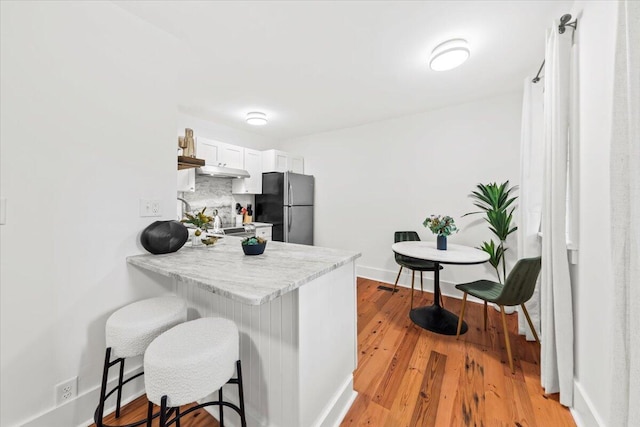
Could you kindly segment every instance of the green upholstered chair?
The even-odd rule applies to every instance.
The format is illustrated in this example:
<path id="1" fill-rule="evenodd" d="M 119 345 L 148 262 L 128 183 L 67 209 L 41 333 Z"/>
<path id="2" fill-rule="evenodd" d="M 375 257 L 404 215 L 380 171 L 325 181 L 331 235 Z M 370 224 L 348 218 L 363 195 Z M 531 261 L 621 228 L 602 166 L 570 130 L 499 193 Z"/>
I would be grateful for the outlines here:
<path id="1" fill-rule="evenodd" d="M 420 277 L 421 291 L 423 291 L 423 271 L 435 271 L 436 267 L 435 263 L 402 255 L 395 253 L 395 261 L 401 266 L 397 276 L 393 290 L 394 294 L 403 268 L 407 268 L 412 270 L 412 279 L 411 286 L 412 290 L 411 295 L 411 308 L 413 308 L 413 296 L 415 276 L 415 271 L 420 271 Z M 396 243 L 406 241 L 420 241 L 420 238 L 417 232 L 413 231 L 396 231 L 394 234 L 394 242 Z M 440 294 L 440 300 L 442 303 L 442 295 Z M 440 266 L 441 270 L 444 267 Z"/>
<path id="2" fill-rule="evenodd" d="M 480 299 L 484 300 L 484 329 L 487 329 L 487 302 L 495 303 L 500 307 L 509 362 L 512 373 L 514 373 L 513 363 L 504 307 L 520 305 L 525 315 L 535 339 L 539 343 L 539 339 L 524 303 L 532 297 L 541 267 L 541 257 L 519 259 L 508 276 L 505 285 L 487 280 L 480 280 L 464 284 L 456 285 L 456 288 L 464 292 L 461 314 L 459 318 L 457 333 L 456 337 L 459 338 L 464 315 L 467 296 L 469 294 Z"/>

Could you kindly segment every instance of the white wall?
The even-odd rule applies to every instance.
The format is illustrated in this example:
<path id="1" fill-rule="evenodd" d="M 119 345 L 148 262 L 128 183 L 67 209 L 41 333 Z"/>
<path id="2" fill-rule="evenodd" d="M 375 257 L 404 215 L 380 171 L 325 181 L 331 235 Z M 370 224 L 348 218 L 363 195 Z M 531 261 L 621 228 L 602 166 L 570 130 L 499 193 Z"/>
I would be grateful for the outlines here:
<path id="1" fill-rule="evenodd" d="M 247 127 L 247 130 L 241 130 L 222 125 L 195 117 L 182 112 L 179 107 L 178 112 L 178 135 L 184 135 L 184 128 L 190 128 L 194 130 L 194 136 L 199 136 L 210 139 L 257 150 L 265 150 L 273 148 L 274 139 L 250 132 L 251 126 L 243 122 L 239 122 L 239 126 Z"/>
<path id="2" fill-rule="evenodd" d="M 465 213 L 474 210 L 469 194 L 477 183 L 510 180 L 514 185 L 518 182 L 521 109 L 521 93 L 514 93 L 466 104 L 332 132 L 322 133 L 283 142 L 279 147 L 305 156 L 305 172 L 316 176 L 315 245 L 357 250 L 364 254 L 358 262 L 358 274 L 393 283 L 398 270 L 391 250 L 394 230 L 417 230 L 423 240 L 435 240 L 435 236 L 421 224 L 430 213 L 452 215 L 463 230 L 449 238 L 449 242 L 476 246 L 491 236 L 480 216 L 460 218 Z M 459 282 L 493 274 L 486 266 L 446 267 L 441 276 L 443 282 Z M 445 292 L 457 292 L 446 285 Z M 515 242 L 511 243 L 515 254 Z"/>
<path id="3" fill-rule="evenodd" d="M 157 218 L 139 218 L 139 198 L 159 199 L 166 217 L 175 216 L 176 177 L 176 112 L 174 39 L 109 2 L 1 2 L 1 197 L 8 199 L 7 225 L 1 225 L 1 388 L 0 425 L 9 427 L 37 417 L 30 425 L 73 426 L 88 420 L 98 400 L 91 397 L 99 381 L 104 353 L 104 325 L 108 315 L 121 306 L 138 299 L 166 292 L 163 282 L 127 267 L 124 257 L 144 251 L 137 243 L 138 232 Z M 81 406 L 71 403 L 54 412 L 54 385 L 78 374 L 80 395 L 89 396 Z"/>
<path id="4" fill-rule="evenodd" d="M 609 229 L 610 219 L 610 192 L 609 151 L 611 136 L 611 116 L 613 85 L 613 69 L 617 2 L 601 1 L 584 1 L 576 4 L 572 13 L 580 18 L 576 34 L 579 54 L 580 140 L 580 176 L 579 249 L 578 280 L 574 287 L 575 345 L 575 412 L 585 426 L 605 425 L 609 415 L 608 404 L 610 359 L 609 336 L 608 331 L 615 326 L 610 322 L 612 271 Z"/>

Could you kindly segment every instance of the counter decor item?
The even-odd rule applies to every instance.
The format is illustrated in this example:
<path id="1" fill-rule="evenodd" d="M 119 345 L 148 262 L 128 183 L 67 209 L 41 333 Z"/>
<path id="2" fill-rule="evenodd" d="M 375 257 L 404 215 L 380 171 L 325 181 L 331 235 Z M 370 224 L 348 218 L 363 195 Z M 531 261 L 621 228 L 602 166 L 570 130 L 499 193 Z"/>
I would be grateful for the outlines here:
<path id="1" fill-rule="evenodd" d="M 213 217 L 209 216 L 205 214 L 206 206 L 201 211 L 194 214 L 185 213 L 185 218 L 182 219 L 181 222 L 193 225 L 196 228 L 192 237 L 192 246 L 198 246 L 202 244 L 200 237 L 203 231 L 205 231 L 212 225 Z"/>
<path id="2" fill-rule="evenodd" d="M 178 136 L 178 145 L 182 150 L 183 156 L 188 157 L 195 158 L 196 156 L 195 145 L 195 141 L 193 135 L 193 130 L 186 127 L 185 132 L 185 136 Z"/>
<path id="3" fill-rule="evenodd" d="M 464 216 L 476 214 L 484 214 L 490 230 L 498 238 L 498 243 L 495 243 L 492 238 L 489 242 L 484 241 L 479 249 L 488 253 L 490 257 L 489 261 L 495 270 L 499 283 L 504 283 L 503 281 L 507 276 L 505 254 L 507 250 L 506 241 L 509 235 L 517 230 L 517 226 L 511 226 L 512 216 L 515 207 L 511 205 L 518 197 L 510 194 L 518 187 L 510 187 L 508 180 L 501 184 L 494 183 L 484 184 L 477 184 L 477 190 L 473 191 L 469 196 L 475 200 L 474 205 L 481 210 L 467 213 Z M 502 278 L 500 274 L 500 265 L 502 265 Z"/>
<path id="4" fill-rule="evenodd" d="M 241 242 L 243 251 L 247 255 L 258 255 L 262 254 L 265 250 L 267 241 L 259 237 L 250 237 L 245 239 Z"/>
<path id="5" fill-rule="evenodd" d="M 448 236 L 459 231 L 456 226 L 453 218 L 449 216 L 432 215 L 423 220 L 423 226 L 429 228 L 433 233 L 437 235 L 437 250 L 447 250 L 447 236 Z"/>
<path id="6" fill-rule="evenodd" d="M 207 246 L 211 246 L 215 244 L 221 237 L 222 236 L 218 236 L 208 235 L 201 239 L 201 241 Z"/>
<path id="7" fill-rule="evenodd" d="M 177 221 L 172 220 L 170 221 L 155 221 L 144 229 L 140 236 L 140 242 L 146 250 L 153 254 L 164 254 L 178 251 L 184 245 L 188 239 L 189 234 L 187 229 L 184 225 Z"/>

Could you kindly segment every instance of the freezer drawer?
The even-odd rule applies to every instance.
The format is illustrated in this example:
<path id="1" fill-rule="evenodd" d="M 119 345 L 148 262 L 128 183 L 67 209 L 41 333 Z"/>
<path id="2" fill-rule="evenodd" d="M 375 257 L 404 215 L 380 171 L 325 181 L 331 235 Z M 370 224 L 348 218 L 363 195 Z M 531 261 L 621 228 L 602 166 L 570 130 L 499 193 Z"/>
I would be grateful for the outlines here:
<path id="1" fill-rule="evenodd" d="M 313 235 L 313 206 L 294 206 L 288 207 L 284 206 L 284 241 L 290 243 L 313 245 L 314 236 Z M 275 226 L 274 228 L 274 236 L 275 234 Z"/>

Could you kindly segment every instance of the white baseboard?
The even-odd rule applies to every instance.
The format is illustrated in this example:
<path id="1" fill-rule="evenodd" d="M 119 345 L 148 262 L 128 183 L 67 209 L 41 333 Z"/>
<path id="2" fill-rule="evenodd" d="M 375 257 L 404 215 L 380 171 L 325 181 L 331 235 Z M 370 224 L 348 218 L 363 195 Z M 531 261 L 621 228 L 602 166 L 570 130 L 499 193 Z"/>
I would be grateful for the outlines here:
<path id="1" fill-rule="evenodd" d="M 328 405 L 319 418 L 318 422 L 314 425 L 317 427 L 339 427 L 340 424 L 355 400 L 358 394 L 353 387 L 353 376 L 350 374 L 340 391 L 335 395 L 333 400 Z"/>
<path id="2" fill-rule="evenodd" d="M 92 389 L 85 392 L 74 399 L 62 405 L 53 408 L 21 424 L 20 427 L 38 427 L 69 426 L 87 427 L 94 422 L 93 418 L 100 396 L 100 384 Z M 122 405 L 127 404 L 139 397 L 144 393 L 144 381 L 143 377 L 138 377 L 123 387 L 123 392 Z M 139 366 L 125 373 L 125 379 L 142 371 L 142 367 Z M 115 400 L 112 396 L 108 401 L 113 401 L 113 405 L 105 410 L 105 415 L 115 411 Z M 117 384 L 117 379 L 108 382 L 108 390 L 110 390 Z"/>
<path id="3" fill-rule="evenodd" d="M 602 419 L 592 402 L 579 382 L 574 379 L 574 396 L 573 407 L 569 409 L 578 427 L 606 427 L 607 425 Z"/>

